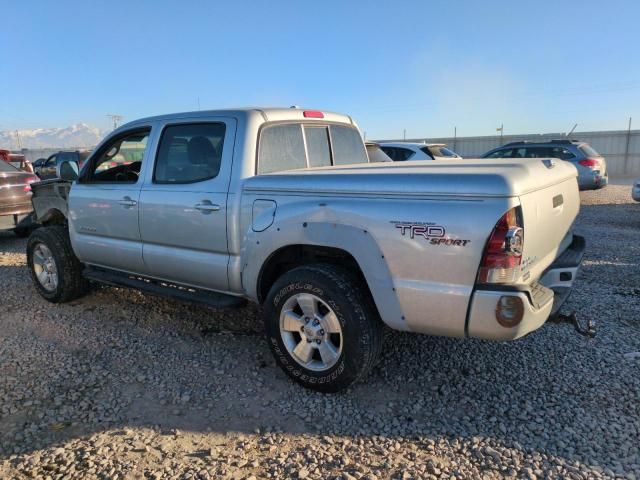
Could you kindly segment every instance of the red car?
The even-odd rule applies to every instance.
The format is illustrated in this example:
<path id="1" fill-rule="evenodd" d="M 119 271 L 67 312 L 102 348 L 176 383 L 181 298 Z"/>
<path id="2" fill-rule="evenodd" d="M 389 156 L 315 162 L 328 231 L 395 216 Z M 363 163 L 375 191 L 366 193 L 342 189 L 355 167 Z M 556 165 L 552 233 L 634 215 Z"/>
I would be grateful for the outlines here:
<path id="1" fill-rule="evenodd" d="M 0 159 L 10 164 L 19 169 L 29 173 L 34 173 L 33 167 L 31 163 L 24 155 L 11 153 L 9 150 L 0 149 Z"/>
<path id="2" fill-rule="evenodd" d="M 38 177 L 34 175 L 20 170 L 7 162 L 0 161 L 0 230 L 13 230 L 16 234 L 21 237 L 27 236 L 31 230 L 30 214 L 33 209 L 31 201 L 31 183 L 39 181 Z"/>

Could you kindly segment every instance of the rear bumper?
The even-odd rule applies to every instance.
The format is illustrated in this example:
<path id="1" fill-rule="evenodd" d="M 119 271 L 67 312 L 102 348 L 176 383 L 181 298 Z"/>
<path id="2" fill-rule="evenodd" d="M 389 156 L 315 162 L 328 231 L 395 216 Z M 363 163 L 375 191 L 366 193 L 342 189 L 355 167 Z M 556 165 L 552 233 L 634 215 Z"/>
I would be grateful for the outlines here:
<path id="1" fill-rule="evenodd" d="M 632 188 L 632 198 L 636 201 L 640 202 L 640 180 L 636 180 Z"/>
<path id="2" fill-rule="evenodd" d="M 592 172 L 585 174 L 580 174 L 578 177 L 578 185 L 581 190 L 602 188 L 608 184 L 608 173 L 603 174 Z"/>
<path id="3" fill-rule="evenodd" d="M 574 235 L 572 243 L 548 268 L 538 282 L 523 288 L 507 286 L 482 286 L 477 288 L 473 295 L 469 312 L 467 336 L 492 340 L 510 340 L 519 338 L 541 327 L 551 316 L 556 315 L 569 296 L 584 254 L 586 243 L 584 237 Z M 515 326 L 505 327 L 499 323 L 496 316 L 498 304 L 501 297 L 518 297 L 524 307 L 522 318 Z"/>

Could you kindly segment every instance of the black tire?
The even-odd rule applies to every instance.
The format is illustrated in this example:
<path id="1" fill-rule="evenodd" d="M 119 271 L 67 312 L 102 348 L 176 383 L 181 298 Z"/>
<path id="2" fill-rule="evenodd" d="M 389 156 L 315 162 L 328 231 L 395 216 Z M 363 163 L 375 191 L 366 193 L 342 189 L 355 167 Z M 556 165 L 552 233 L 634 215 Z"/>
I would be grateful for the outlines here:
<path id="1" fill-rule="evenodd" d="M 62 303 L 71 301 L 84 295 L 89 289 L 89 282 L 82 276 L 83 266 L 73 252 L 66 226 L 54 225 L 37 229 L 31 234 L 27 243 L 27 262 L 33 282 L 40 295 L 47 300 L 53 303 Z M 46 245 L 51 252 L 56 266 L 58 280 L 57 287 L 53 290 L 47 290 L 39 281 L 34 269 L 34 250 L 39 243 Z"/>
<path id="2" fill-rule="evenodd" d="M 281 276 L 271 288 L 264 305 L 264 318 L 267 341 L 278 364 L 292 379 L 307 388 L 323 392 L 338 392 L 366 376 L 374 365 L 381 352 L 384 333 L 384 326 L 380 319 L 367 288 L 363 282 L 343 268 L 329 264 L 315 264 L 295 268 Z M 342 351 L 338 360 L 331 368 L 321 371 L 315 371 L 304 367 L 293 358 L 286 348 L 280 332 L 280 313 L 288 298 L 300 293 L 311 293 L 327 304 L 334 312 L 339 320 L 342 331 Z"/>
<path id="3" fill-rule="evenodd" d="M 20 238 L 26 238 L 31 234 L 32 230 L 31 228 L 25 228 L 21 227 L 19 228 L 15 228 L 13 231 L 16 236 Z"/>

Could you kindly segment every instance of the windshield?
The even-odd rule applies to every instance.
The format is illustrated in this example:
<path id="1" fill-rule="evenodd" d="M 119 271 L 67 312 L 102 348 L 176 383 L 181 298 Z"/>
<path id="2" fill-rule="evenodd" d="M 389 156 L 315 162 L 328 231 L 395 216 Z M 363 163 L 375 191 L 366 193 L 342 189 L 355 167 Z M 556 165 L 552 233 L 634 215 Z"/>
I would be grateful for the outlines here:
<path id="1" fill-rule="evenodd" d="M 582 144 L 578 146 L 578 148 L 585 156 L 590 157 L 599 157 L 601 156 L 594 148 L 587 144 Z"/>
<path id="2" fill-rule="evenodd" d="M 0 172 L 4 172 L 11 173 L 20 172 L 20 170 L 9 164 L 4 161 L 0 160 Z"/>

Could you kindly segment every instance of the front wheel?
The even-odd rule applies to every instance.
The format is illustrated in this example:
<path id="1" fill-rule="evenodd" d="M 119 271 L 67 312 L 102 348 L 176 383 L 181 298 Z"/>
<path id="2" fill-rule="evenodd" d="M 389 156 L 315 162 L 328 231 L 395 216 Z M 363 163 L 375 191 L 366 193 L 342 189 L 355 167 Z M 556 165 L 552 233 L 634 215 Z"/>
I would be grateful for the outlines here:
<path id="1" fill-rule="evenodd" d="M 383 326 L 363 282 L 342 268 L 326 263 L 295 268 L 278 279 L 271 289 L 264 306 L 264 317 L 267 340 L 278 364 L 292 379 L 308 388 L 324 392 L 335 392 L 345 388 L 366 375 L 374 364 L 381 350 L 383 334 Z"/>
<path id="2" fill-rule="evenodd" d="M 38 228 L 31 234 L 27 243 L 27 261 L 34 284 L 41 296 L 50 302 L 57 303 L 67 302 L 75 299 L 87 292 L 89 283 L 82 275 L 83 266 L 73 252 L 66 227 L 59 225 Z"/>

